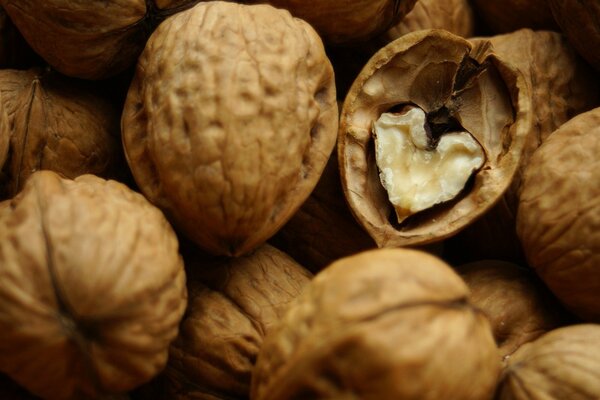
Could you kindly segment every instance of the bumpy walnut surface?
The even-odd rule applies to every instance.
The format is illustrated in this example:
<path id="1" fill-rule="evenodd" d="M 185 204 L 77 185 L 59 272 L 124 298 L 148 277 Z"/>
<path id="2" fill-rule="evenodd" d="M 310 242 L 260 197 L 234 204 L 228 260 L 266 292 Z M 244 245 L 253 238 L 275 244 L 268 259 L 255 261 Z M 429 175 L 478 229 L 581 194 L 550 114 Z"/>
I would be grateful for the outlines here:
<path id="1" fill-rule="evenodd" d="M 594 400 L 600 398 L 600 325 L 580 324 L 555 330 L 546 334 L 535 341 L 524 345 L 510 358 L 508 366 L 505 370 L 499 388 L 498 400 L 528 400 L 533 399 L 556 400 Z"/>
<path id="2" fill-rule="evenodd" d="M 591 111 L 581 114 L 560 127 L 535 151 L 525 172 L 517 217 L 517 231 L 529 263 L 563 304 L 576 314 L 587 320 L 600 321 L 600 157 L 600 107 Z"/>
<path id="3" fill-rule="evenodd" d="M 311 274 L 284 253 L 268 245 L 264 245 L 249 255 L 233 259 L 223 259 L 210 262 L 199 260 L 185 263 L 193 276 L 188 284 L 190 296 L 189 306 L 181 325 L 181 333 L 170 348 L 170 359 L 166 371 L 170 383 L 167 398 L 172 399 L 248 399 L 250 389 L 251 373 L 264 338 L 280 318 L 292 300 L 298 296 L 311 279 Z"/>
<path id="4" fill-rule="evenodd" d="M 10 140 L 6 162 L 0 182 L 4 194 L 12 198 L 22 187 L 24 183 L 33 172 L 44 169 L 53 170 L 68 178 L 73 178 L 86 173 L 109 177 L 114 176 L 125 165 L 119 140 L 119 113 L 108 101 L 97 95 L 90 92 L 76 82 L 53 73 L 35 69 L 26 71 L 8 70 L 0 70 L 0 102 L 3 109 L 1 117 L 4 121 L 0 122 L 0 151 L 5 138 Z M 0 153 L 0 166 L 2 157 Z"/>
<path id="5" fill-rule="evenodd" d="M 57 70 L 67 75 L 87 79 L 98 79 L 110 76 L 122 71 L 134 64 L 145 43 L 148 36 L 157 24 L 166 17 L 182 9 L 189 8 L 200 0 L 161 1 L 157 0 L 122 0 L 100 1 L 78 0 L 0 0 L 0 2 L 32 48 Z"/>
<path id="6" fill-rule="evenodd" d="M 34 173 L 19 196 L 0 205 L 0 369 L 33 393 L 47 399 L 81 399 L 125 392 L 149 380 L 166 365 L 169 343 L 175 338 L 186 303 L 185 275 L 176 237 L 163 215 L 140 195 L 119 183 L 85 175 L 73 181 L 61 178 L 50 170 Z"/>
<path id="7" fill-rule="evenodd" d="M 325 54 L 320 38 L 308 24 L 268 5 L 247 6 L 222 2 L 200 4 L 167 20 L 155 31 L 139 61 L 136 74 L 128 95 L 122 120 L 123 138 L 127 158 L 137 182 L 146 196 L 167 213 L 175 224 L 200 246 L 215 254 L 241 255 L 260 245 L 276 232 L 300 206 L 314 188 L 334 146 L 337 132 L 337 108 L 332 67 Z"/>
<path id="8" fill-rule="evenodd" d="M 489 44 L 483 42 L 474 46 L 464 39 L 441 30 L 424 30 L 405 35 L 382 49 L 372 57 L 354 83 L 344 103 L 341 115 L 338 148 L 342 181 L 347 199 L 356 218 L 380 246 L 399 246 L 430 243 L 451 236 L 487 211 L 502 195 L 510 183 L 519 163 L 522 150 L 531 122 L 529 111 L 530 96 L 522 75 L 491 53 Z M 428 147 L 434 150 L 445 133 L 466 131 L 485 151 L 485 163 L 466 184 L 464 190 L 451 200 L 412 215 L 400 224 L 395 221 L 394 209 L 379 179 L 381 166 L 376 162 L 373 125 L 385 112 L 399 113 L 407 106 L 418 107 L 426 113 Z"/>
<path id="9" fill-rule="evenodd" d="M 317 275 L 290 307 L 278 326 L 264 341 L 253 376 L 251 400 L 314 399 L 424 399 L 489 399 L 493 395 L 500 366 L 496 347 L 487 319 L 467 301 L 468 289 L 462 280 L 442 260 L 423 252 L 404 249 L 384 249 L 370 251 L 336 261 Z"/>

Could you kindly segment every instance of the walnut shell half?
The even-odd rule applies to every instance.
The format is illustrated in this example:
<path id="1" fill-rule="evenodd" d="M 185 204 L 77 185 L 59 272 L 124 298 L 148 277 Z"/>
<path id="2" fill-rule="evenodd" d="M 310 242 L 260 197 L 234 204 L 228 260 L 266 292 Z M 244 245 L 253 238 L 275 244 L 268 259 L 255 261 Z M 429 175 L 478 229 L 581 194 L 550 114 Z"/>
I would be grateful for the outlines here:
<path id="1" fill-rule="evenodd" d="M 139 61 L 134 79 L 128 94 L 122 119 L 123 141 L 128 162 L 138 185 L 151 202 L 159 206 L 188 237 L 209 252 L 224 255 L 241 255 L 261 245 L 289 219 L 313 190 L 335 145 L 338 117 L 332 68 L 319 37 L 307 23 L 268 5 L 243 5 L 218 1 L 199 4 L 166 20 L 152 35 Z"/>
<path id="2" fill-rule="evenodd" d="M 63 179 L 50 170 L 33 173 L 20 194 L 0 206 L 0 369 L 34 394 L 46 399 L 81 399 L 125 392 L 149 380 L 166 365 L 170 342 L 176 337 L 179 323 L 186 305 L 185 275 L 176 236 L 161 212 L 140 195 L 119 183 L 88 175 L 72 180 Z"/>
<path id="3" fill-rule="evenodd" d="M 338 141 L 338 154 L 344 191 L 353 214 L 380 247 L 425 244 L 441 240 L 454 234 L 487 211 L 502 195 L 509 185 L 518 165 L 531 122 L 529 92 L 521 74 L 491 53 L 489 43 L 482 42 L 475 46 L 464 39 L 442 30 L 424 30 L 405 35 L 383 48 L 371 58 L 354 83 L 343 105 Z M 457 133 L 462 140 L 470 140 L 469 146 L 480 146 L 485 154 L 485 162 L 462 187 L 462 191 L 452 197 L 419 212 L 404 213 L 402 222 L 395 221 L 394 209 L 399 216 L 398 207 L 392 207 L 391 196 L 381 183 L 384 169 L 377 160 L 375 122 L 408 107 L 420 109 L 425 113 L 424 126 L 417 126 L 427 135 L 426 153 L 438 151 L 444 138 Z M 412 158 L 395 156 L 394 161 L 401 162 L 409 172 L 405 175 L 415 182 L 417 194 L 405 193 L 405 197 L 415 201 L 421 197 L 418 192 L 422 174 L 429 177 L 428 185 L 438 185 L 442 190 L 454 175 L 453 169 L 444 169 L 443 164 L 428 163 L 426 154 L 419 169 L 412 169 Z M 389 168 L 394 174 L 403 176 L 399 170 Z M 460 150 L 455 160 L 461 161 Z M 395 188 L 405 188 L 398 183 Z"/>

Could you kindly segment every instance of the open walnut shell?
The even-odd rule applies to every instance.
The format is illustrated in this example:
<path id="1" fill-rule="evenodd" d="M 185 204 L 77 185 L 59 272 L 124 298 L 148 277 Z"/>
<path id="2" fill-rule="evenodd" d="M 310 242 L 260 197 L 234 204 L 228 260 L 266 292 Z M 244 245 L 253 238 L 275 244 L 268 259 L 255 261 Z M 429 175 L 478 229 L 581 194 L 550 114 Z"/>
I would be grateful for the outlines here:
<path id="1" fill-rule="evenodd" d="M 237 258 L 225 258 L 213 260 L 185 260 L 191 277 L 188 281 L 189 305 L 181 325 L 180 334 L 171 346 L 169 362 L 165 372 L 168 380 L 167 398 L 171 400 L 200 399 L 243 399 L 249 396 L 252 371 L 264 338 L 287 309 L 290 302 L 299 295 L 312 277 L 310 273 L 284 253 L 269 245 L 263 245 L 253 253 Z"/>
<path id="2" fill-rule="evenodd" d="M 32 175 L 21 192 L 13 199 L 0 204 L 0 370 L 33 393 L 45 399 L 53 400 L 99 398 L 113 394 L 122 394 L 149 380 L 166 365 L 169 345 L 175 339 L 187 299 L 183 263 L 178 251 L 178 240 L 162 213 L 141 195 L 114 181 L 107 181 L 92 175 L 85 175 L 72 180 L 64 179 L 50 171 L 39 171 Z"/>
<path id="3" fill-rule="evenodd" d="M 509 359 L 508 365 L 504 371 L 498 390 L 497 400 L 528 400 L 533 399 L 556 400 L 596 400 L 600 398 L 600 325 L 586 324 L 580 324 L 557 329 L 546 334 L 535 341 L 524 345 Z"/>
<path id="4" fill-rule="evenodd" d="M 489 44 L 484 43 L 474 46 L 466 40 L 442 30 L 424 30 L 405 35 L 382 49 L 372 57 L 353 84 L 342 109 L 338 142 L 338 153 L 344 192 L 354 215 L 380 247 L 424 244 L 441 240 L 452 235 L 486 212 L 502 195 L 509 185 L 518 165 L 531 122 L 529 94 L 522 75 L 491 53 Z M 428 125 L 437 129 L 441 144 L 445 132 L 457 129 L 465 133 L 483 149 L 485 161 L 454 198 L 410 215 L 401 223 L 396 222 L 391 201 L 379 178 L 380 169 L 376 159 L 373 129 L 374 123 L 385 114 L 407 105 L 425 112 L 425 133 Z M 430 180 L 442 188 L 450 170 L 441 169 L 439 180 Z M 417 173 L 438 174 L 431 166 L 421 166 Z M 411 164 L 408 158 L 397 157 L 399 161 L 404 162 L 410 172 Z M 427 132 L 429 145 L 437 138 Z"/>
<path id="5" fill-rule="evenodd" d="M 87 173 L 109 178 L 114 177 L 125 167 L 122 149 L 119 142 L 119 112 L 104 98 L 91 92 L 75 81 L 52 72 L 35 69 L 25 71 L 9 70 L 0 70 L 0 102 L 2 109 L 0 125 L 0 166 L 2 159 L 2 142 L 8 138 L 9 144 L 6 162 L 0 182 L 2 191 L 5 196 L 12 197 L 22 188 L 24 183 L 33 172 L 44 169 L 54 171 L 68 178 L 73 178 Z"/>
<path id="6" fill-rule="evenodd" d="M 182 0 L 178 1 L 158 0 L 123 0 L 97 1 L 47 0 L 0 0 L 1 4 L 32 48 L 57 70 L 66 75 L 89 79 L 100 79 L 116 74 L 133 65 L 143 48 L 148 36 L 158 23 L 168 16 L 193 5 L 200 0 Z"/>

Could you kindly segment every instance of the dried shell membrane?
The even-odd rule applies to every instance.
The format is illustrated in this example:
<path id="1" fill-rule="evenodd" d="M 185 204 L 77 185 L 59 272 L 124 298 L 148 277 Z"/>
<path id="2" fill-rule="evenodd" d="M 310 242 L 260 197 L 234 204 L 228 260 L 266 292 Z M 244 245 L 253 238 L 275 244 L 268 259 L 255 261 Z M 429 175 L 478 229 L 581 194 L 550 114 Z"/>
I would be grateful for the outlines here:
<path id="1" fill-rule="evenodd" d="M 526 400 L 533 399 L 556 400 L 594 400 L 600 398 L 600 325 L 582 324 L 558 329 L 550 332 L 531 343 L 525 344 L 511 357 L 503 375 L 499 388 L 497 400 Z"/>
<path id="2" fill-rule="evenodd" d="M 133 65 L 144 46 L 148 35 L 161 20 L 176 12 L 194 5 L 198 0 L 165 1 L 155 0 L 115 0 L 107 1 L 69 0 L 0 0 L 1 4 L 32 48 L 57 70 L 66 75 L 89 79 L 100 79 L 116 74 Z"/>
<path id="3" fill-rule="evenodd" d="M 169 343 L 175 338 L 186 303 L 185 276 L 175 234 L 163 215 L 143 197 L 119 183 L 88 175 L 72 180 L 63 179 L 51 171 L 41 171 L 32 175 L 22 192 L 12 200 L 0 204 L 0 316 L 0 369 L 34 394 L 47 399 L 73 399 L 94 398 L 127 391 L 149 380 L 166 365 Z"/>
<path id="4" fill-rule="evenodd" d="M 149 199 L 161 208 L 188 237 L 209 252 L 225 255 L 241 255 L 259 246 L 276 232 L 293 215 L 315 186 L 335 145 L 338 117 L 332 68 L 319 37 L 306 22 L 291 17 L 288 12 L 265 5 L 248 6 L 223 2 L 202 3 L 167 20 L 155 31 L 139 61 L 136 74 L 128 95 L 122 119 L 123 141 L 128 161 L 138 185 Z"/>
<path id="5" fill-rule="evenodd" d="M 284 253 L 268 245 L 264 245 L 249 255 L 233 259 L 227 259 L 186 261 L 186 266 L 195 277 L 189 279 L 188 286 L 190 300 L 186 315 L 181 324 L 181 333 L 171 346 L 169 362 L 166 371 L 169 383 L 167 399 L 238 398 L 248 398 L 250 389 L 251 373 L 264 337 L 281 317 L 290 302 L 299 295 L 303 288 L 310 282 L 311 274 Z"/>
<path id="6" fill-rule="evenodd" d="M 119 113 L 108 101 L 72 81 L 57 74 L 36 69 L 26 71 L 8 70 L 0 70 L 0 100 L 4 115 L 0 115 L 0 151 L 2 141 L 9 137 L 10 143 L 6 163 L 0 183 L 5 195 L 12 197 L 20 190 L 27 179 L 34 171 L 45 169 L 55 171 L 68 178 L 73 178 L 86 173 L 107 177 L 114 177 L 124 165 L 122 150 L 119 141 Z"/>
<path id="7" fill-rule="evenodd" d="M 525 139 L 530 127 L 529 96 L 520 74 L 488 51 L 490 46 L 484 42 L 475 47 L 465 40 L 442 30 L 417 31 L 404 36 L 380 50 L 368 63 L 354 83 L 344 103 L 341 117 L 338 150 L 343 186 L 349 204 L 356 218 L 381 247 L 423 244 L 443 239 L 455 233 L 481 215 L 497 201 L 508 186 L 518 165 Z M 428 124 L 444 131 L 452 129 L 456 126 L 472 135 L 485 151 L 486 161 L 463 193 L 449 203 L 431 208 L 424 213 L 415 215 L 400 225 L 393 222 L 393 209 L 379 180 L 373 142 L 372 124 L 385 112 L 407 105 L 417 106 L 426 112 Z"/>
<path id="8" fill-rule="evenodd" d="M 492 398 L 500 366 L 494 341 L 488 322 L 484 316 L 473 308 L 467 300 L 468 289 L 464 283 L 444 262 L 426 253 L 404 249 L 385 249 L 370 251 L 336 261 L 319 273 L 292 304 L 274 331 L 264 340 L 253 375 L 251 398 L 255 400 L 314 399 L 416 399 L 429 400 L 446 398 L 459 400 Z"/>

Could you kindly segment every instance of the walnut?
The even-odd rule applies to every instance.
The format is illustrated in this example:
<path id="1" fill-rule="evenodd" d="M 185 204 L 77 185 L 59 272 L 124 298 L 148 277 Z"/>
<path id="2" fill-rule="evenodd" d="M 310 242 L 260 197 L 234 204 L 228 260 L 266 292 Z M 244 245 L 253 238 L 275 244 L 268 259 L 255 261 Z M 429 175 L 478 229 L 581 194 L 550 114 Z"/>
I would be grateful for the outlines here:
<path id="1" fill-rule="evenodd" d="M 83 175 L 74 180 L 63 179 L 52 171 L 40 171 L 32 175 L 20 194 L 0 208 L 0 350 L 0 370 L 33 393 L 45 399 L 81 399 L 125 392 L 149 380 L 166 365 L 169 343 L 176 337 L 186 303 L 185 275 L 176 236 L 160 211 L 147 202 L 143 196 L 114 181 L 107 181 L 91 175 Z"/>
<path id="2" fill-rule="evenodd" d="M 417 1 L 413 0 L 315 0 L 311 1 L 299 0 L 250 0 L 251 3 L 268 3 L 276 7 L 287 9 L 294 15 L 307 21 L 317 30 L 325 42 L 337 45 L 343 44 L 350 45 L 365 41 L 384 31 L 403 18 L 413 7 Z"/>
<path id="3" fill-rule="evenodd" d="M 530 28 L 536 30 L 557 30 L 558 28 L 554 19 L 547 0 L 474 0 L 472 3 L 475 10 L 486 27 L 494 33 L 505 33 L 514 31 L 523 28 Z"/>
<path id="4" fill-rule="evenodd" d="M 75 1 L 69 0 L 0 0 L 0 3 L 32 48 L 57 70 L 66 75 L 89 79 L 101 79 L 118 73 L 133 65 L 144 46 L 148 36 L 158 23 L 168 16 L 198 2 L 200 0 L 171 1 L 147 0 Z"/>
<path id="5" fill-rule="evenodd" d="M 492 396 L 501 366 L 488 320 L 467 301 L 468 290 L 464 282 L 440 259 L 420 251 L 404 249 L 379 249 L 365 252 L 335 262 L 319 273 L 292 304 L 274 331 L 267 336 L 260 351 L 252 379 L 251 399 L 343 399 L 358 398 L 366 400 L 407 399 L 486 399 Z"/>
<path id="6" fill-rule="evenodd" d="M 211 262 L 200 260 L 185 265 L 197 275 L 189 281 L 188 288 L 190 297 L 188 310 L 182 322 L 180 334 L 171 347 L 169 363 L 165 372 L 171 384 L 168 399 L 248 398 L 250 388 L 251 372 L 265 335 L 270 332 L 274 323 L 278 321 L 292 299 L 296 297 L 310 281 L 312 275 L 284 253 L 268 245 L 264 245 L 249 255 L 233 259 L 215 260 Z"/>
<path id="7" fill-rule="evenodd" d="M 535 341 L 524 345 L 510 358 L 508 366 L 505 370 L 499 388 L 498 400 L 526 400 L 533 399 L 556 400 L 591 400 L 600 398 L 600 325 L 580 324 L 559 329 L 549 332 Z"/>
<path id="8" fill-rule="evenodd" d="M 482 42 L 474 46 L 464 39 L 442 30 L 424 30 L 405 35 L 383 48 L 371 58 L 354 83 L 344 103 L 341 116 L 338 149 L 342 181 L 347 199 L 356 218 L 380 246 L 420 245 L 441 240 L 452 235 L 486 212 L 502 195 L 510 183 L 518 165 L 525 139 L 531 124 L 528 89 L 520 73 L 493 55 L 489 43 Z M 384 132 L 396 138 L 394 147 L 379 143 Z M 410 149 L 420 149 L 414 153 Z"/>
<path id="9" fill-rule="evenodd" d="M 600 161 L 597 155 L 600 151 L 600 107 L 571 119 L 555 131 L 534 153 L 525 171 L 517 216 L 517 232 L 529 263 L 555 295 L 570 311 L 587 320 L 600 321 L 600 231 L 600 184 Z"/>
<path id="10" fill-rule="evenodd" d="M 119 113 L 107 100 L 90 92 L 78 83 L 51 72 L 46 72 L 36 69 L 26 71 L 8 70 L 0 70 L 0 101 L 5 113 L 2 124 L 8 125 L 8 133 L 4 127 L 0 128 L 0 143 L 8 137 L 10 141 L 8 156 L 0 184 L 6 196 L 12 197 L 20 190 L 28 177 L 37 170 L 46 169 L 53 170 L 70 179 L 88 173 L 108 177 L 116 176 L 124 164 L 121 146 L 119 142 Z"/>
<path id="11" fill-rule="evenodd" d="M 600 30 L 599 26 L 600 12 L 600 3 L 595 0 L 563 0 L 559 1 L 555 0 L 549 0 L 548 3 L 554 17 L 558 25 L 581 56 L 585 59 L 598 71 L 600 71 Z"/>
<path id="12" fill-rule="evenodd" d="M 200 4 L 167 20 L 154 32 L 139 61 L 134 79 L 127 98 L 122 119 L 123 140 L 127 158 L 137 183 L 146 196 L 163 210 L 188 237 L 209 252 L 225 255 L 241 255 L 257 247 L 269 238 L 290 218 L 314 188 L 335 144 L 338 118 L 332 67 L 326 56 L 320 38 L 308 24 L 268 5 L 249 6 L 223 2 L 209 2 Z"/>
<path id="13" fill-rule="evenodd" d="M 490 321 L 502 359 L 506 359 L 522 345 L 535 339 L 545 333 L 569 322 L 568 316 L 562 310 L 558 303 L 530 270 L 512 263 L 494 260 L 482 260 L 457 267 L 457 271 L 467 284 L 470 290 L 469 298 L 472 304 L 484 312 Z"/>

